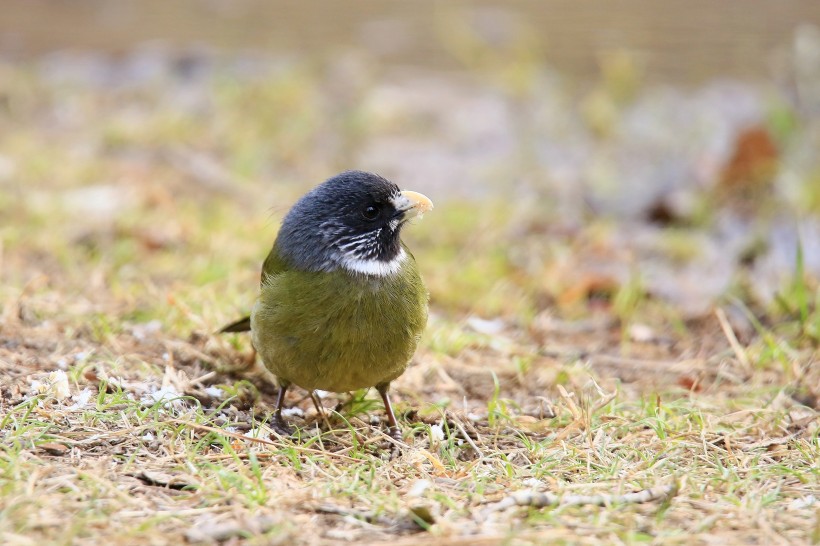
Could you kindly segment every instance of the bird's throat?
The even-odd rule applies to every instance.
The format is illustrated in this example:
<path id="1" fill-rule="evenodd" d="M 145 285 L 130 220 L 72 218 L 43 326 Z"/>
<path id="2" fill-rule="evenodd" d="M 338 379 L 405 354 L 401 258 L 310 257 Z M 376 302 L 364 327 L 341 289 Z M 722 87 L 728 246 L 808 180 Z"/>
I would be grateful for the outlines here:
<path id="1" fill-rule="evenodd" d="M 400 247 L 396 256 L 388 260 L 378 259 L 364 259 L 351 257 L 342 255 L 339 260 L 340 263 L 343 268 L 353 273 L 382 277 L 393 275 L 399 272 L 404 262 L 408 258 L 405 249 Z"/>

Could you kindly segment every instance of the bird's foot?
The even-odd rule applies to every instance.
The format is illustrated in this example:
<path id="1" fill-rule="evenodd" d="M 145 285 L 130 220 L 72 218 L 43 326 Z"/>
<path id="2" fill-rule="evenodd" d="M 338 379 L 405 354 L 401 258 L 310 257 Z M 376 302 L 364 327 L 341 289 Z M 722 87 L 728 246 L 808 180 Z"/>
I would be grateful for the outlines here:
<path id="1" fill-rule="evenodd" d="M 390 428 L 389 426 L 387 433 L 391 438 L 397 442 L 401 442 L 403 440 L 402 435 L 400 428 L 391 426 Z"/>
<path id="2" fill-rule="evenodd" d="M 382 442 L 380 442 L 380 447 L 384 452 L 386 457 L 387 457 L 391 460 L 396 458 L 401 454 L 403 446 L 401 430 L 397 427 L 390 426 L 387 431 L 387 434 L 390 438 L 390 440 L 386 439 Z"/>
<path id="3" fill-rule="evenodd" d="M 277 433 L 283 436 L 291 436 L 293 433 L 293 428 L 288 425 L 284 420 L 279 413 L 275 413 L 269 422 L 270 427 Z"/>

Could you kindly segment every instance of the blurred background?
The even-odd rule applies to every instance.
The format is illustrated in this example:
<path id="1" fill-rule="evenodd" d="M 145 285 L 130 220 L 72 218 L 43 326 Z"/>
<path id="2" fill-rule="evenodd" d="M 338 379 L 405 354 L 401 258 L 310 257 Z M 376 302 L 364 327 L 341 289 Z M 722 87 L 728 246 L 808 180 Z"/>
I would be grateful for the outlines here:
<path id="1" fill-rule="evenodd" d="M 226 544 L 419 542 L 418 526 L 436 543 L 673 543 L 818 544 L 817 488 L 820 328 L 820 0 L 507 0 L 503 2 L 334 0 L 0 0 L 0 544 L 144 544 L 207 540 Z M 290 389 L 288 420 L 300 427 L 299 440 L 263 445 L 276 393 L 269 377 L 256 373 L 249 335 L 214 335 L 218 328 L 248 313 L 258 292 L 260 268 L 285 212 L 308 189 L 346 168 L 371 170 L 432 198 L 436 209 L 402 232 L 432 295 L 430 321 L 410 367 L 390 388 L 410 448 L 394 459 L 381 449 L 376 426 L 384 412 L 376 393 L 325 397 L 321 403 L 344 414 L 319 436 L 320 418 L 304 391 Z M 501 514 L 488 504 L 517 489 L 562 495 L 561 507 Z M 679 481 L 679 498 L 664 500 L 645 488 Z M 573 506 L 566 493 L 604 500 L 604 511 Z M 645 499 L 657 501 L 631 508 L 627 497 Z"/>
<path id="2" fill-rule="evenodd" d="M 283 213 L 305 190 L 343 169 L 372 170 L 431 197 L 438 208 L 405 235 L 422 263 L 437 314 L 499 318 L 526 325 L 548 316 L 581 317 L 611 311 L 626 324 L 638 313 L 676 324 L 709 315 L 717 304 L 736 300 L 775 319 L 802 315 L 815 303 L 820 259 L 820 2 L 805 0 L 683 3 L 629 0 L 598 2 L 315 2 L 243 0 L 121 1 L 5 0 L 0 18 L 0 276 L 7 301 L 21 292 L 40 295 L 26 308 L 33 317 L 108 314 L 135 321 L 178 315 L 188 332 L 192 321 L 207 331 L 251 306 L 260 265 Z"/>

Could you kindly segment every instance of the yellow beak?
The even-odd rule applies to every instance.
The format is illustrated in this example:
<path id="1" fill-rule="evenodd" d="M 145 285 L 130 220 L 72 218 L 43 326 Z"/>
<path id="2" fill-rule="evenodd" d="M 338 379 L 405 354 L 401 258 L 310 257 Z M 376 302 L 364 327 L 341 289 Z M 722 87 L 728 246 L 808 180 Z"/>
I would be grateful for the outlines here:
<path id="1" fill-rule="evenodd" d="M 400 193 L 401 197 L 394 204 L 397 210 L 404 210 L 406 218 L 419 217 L 434 208 L 432 201 L 424 195 L 417 192 L 404 190 Z"/>

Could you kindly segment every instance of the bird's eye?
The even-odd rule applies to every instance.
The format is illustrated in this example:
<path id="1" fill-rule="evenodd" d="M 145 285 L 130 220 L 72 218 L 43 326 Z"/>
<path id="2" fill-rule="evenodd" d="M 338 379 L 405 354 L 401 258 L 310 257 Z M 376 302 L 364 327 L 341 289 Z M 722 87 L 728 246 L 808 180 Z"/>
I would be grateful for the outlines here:
<path id="1" fill-rule="evenodd" d="M 379 207 L 374 205 L 369 205 L 362 211 L 362 215 L 365 220 L 372 221 L 379 217 L 381 211 Z"/>

